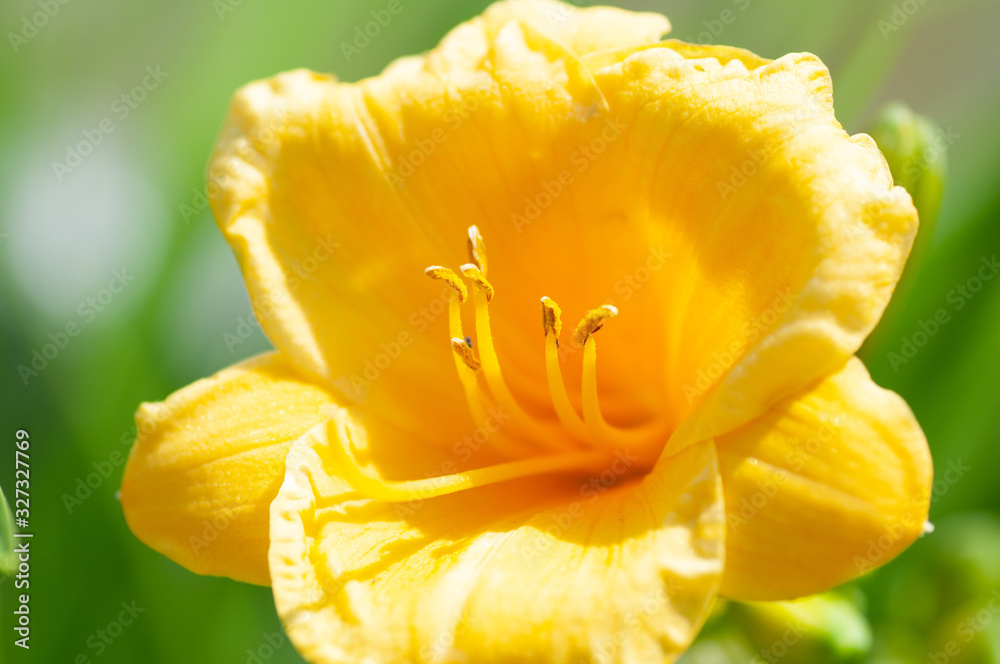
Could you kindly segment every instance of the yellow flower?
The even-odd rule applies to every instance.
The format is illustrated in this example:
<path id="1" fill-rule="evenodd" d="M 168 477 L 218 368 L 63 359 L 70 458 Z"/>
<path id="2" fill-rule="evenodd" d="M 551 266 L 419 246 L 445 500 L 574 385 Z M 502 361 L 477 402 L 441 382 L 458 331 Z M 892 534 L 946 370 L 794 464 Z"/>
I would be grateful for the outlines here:
<path id="1" fill-rule="evenodd" d="M 251 84 L 238 93 L 211 164 L 212 211 L 239 259 L 261 325 L 277 348 L 138 410 L 139 438 L 127 465 L 121 495 L 128 524 L 142 541 L 196 572 L 272 585 L 278 612 L 296 648 L 311 662 L 484 661 L 672 661 L 692 640 L 717 594 L 744 600 L 786 599 L 826 590 L 894 557 L 921 533 L 927 515 L 931 469 L 926 440 L 904 401 L 873 384 L 855 352 L 884 310 L 914 239 L 917 214 L 869 136 L 848 136 L 834 118 L 829 74 L 817 57 L 795 53 L 770 62 L 740 49 L 656 41 L 669 29 L 665 17 L 606 8 L 579 9 L 546 0 L 513 0 L 456 28 L 429 54 L 397 60 L 382 75 L 353 85 L 303 70 Z"/>

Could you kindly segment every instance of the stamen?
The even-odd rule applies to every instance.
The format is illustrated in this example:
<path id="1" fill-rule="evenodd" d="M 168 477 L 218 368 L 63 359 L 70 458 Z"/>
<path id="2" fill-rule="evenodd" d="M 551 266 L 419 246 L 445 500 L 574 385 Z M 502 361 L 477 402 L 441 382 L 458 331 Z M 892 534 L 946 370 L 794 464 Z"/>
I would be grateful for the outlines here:
<path id="1" fill-rule="evenodd" d="M 455 359 L 456 370 L 459 376 L 473 420 L 480 426 L 486 421 L 487 415 L 480 397 L 480 391 L 476 378 L 479 362 L 472 353 L 470 342 L 468 357 L 456 354 Z M 449 297 L 449 333 L 453 339 L 464 337 L 461 316 L 460 305 L 467 297 L 467 290 L 465 284 L 452 270 L 438 266 L 431 266 L 424 271 L 431 278 L 442 280 L 455 289 L 457 297 Z"/>
<path id="2" fill-rule="evenodd" d="M 452 337 L 452 347 L 455 352 L 455 365 L 473 421 L 479 426 L 483 426 L 488 417 L 483 401 L 484 394 L 478 383 L 477 376 L 481 363 L 472 351 L 472 339 L 463 334 L 460 306 L 467 296 L 467 290 L 463 281 L 450 269 L 438 266 L 431 266 L 424 271 L 431 278 L 442 280 L 455 289 L 456 297 L 449 298 L 449 332 Z M 504 436 L 493 434 L 491 446 L 507 456 L 522 456 L 533 451 L 531 447 L 508 439 Z"/>
<path id="3" fill-rule="evenodd" d="M 602 306 L 591 310 L 584 315 L 574 332 L 574 339 L 578 346 L 584 347 L 589 337 L 594 333 L 600 330 L 605 321 L 618 314 L 617 308 L 612 305 L 602 305 Z"/>
<path id="4" fill-rule="evenodd" d="M 459 302 L 463 303 L 467 300 L 468 292 L 465 284 L 458 276 L 455 272 L 445 267 L 437 266 L 430 266 L 423 272 L 430 278 L 443 281 L 454 289 L 457 293 L 459 297 Z"/>
<path id="5" fill-rule="evenodd" d="M 503 380 L 499 363 L 493 343 L 487 304 L 493 291 L 492 287 L 485 279 L 477 267 L 470 265 L 463 265 L 462 270 L 463 274 L 472 279 L 477 288 L 473 295 L 473 301 L 475 308 L 475 325 L 481 360 L 488 386 L 501 404 L 507 406 L 514 411 L 523 414 Z M 479 276 L 478 280 L 472 275 Z"/>
<path id="6" fill-rule="evenodd" d="M 596 338 L 590 335 L 585 342 L 582 366 L 582 400 L 584 421 L 588 429 L 599 442 L 613 449 L 627 449 L 642 454 L 655 452 L 654 447 L 670 433 L 665 422 L 654 421 L 641 426 L 625 429 L 612 426 L 604 418 L 600 410 L 596 374 Z"/>
<path id="7" fill-rule="evenodd" d="M 561 423 L 574 437 L 592 443 L 592 436 L 570 402 L 561 371 L 558 349 L 558 338 L 562 325 L 560 308 L 554 301 L 547 297 L 541 299 L 543 327 L 546 333 L 545 346 L 545 359 L 547 379 L 552 404 Z"/>
<path id="8" fill-rule="evenodd" d="M 586 426 L 597 439 L 606 444 L 613 445 L 614 434 L 610 426 L 603 417 L 599 407 L 596 374 L 596 342 L 593 338 L 587 337 L 584 343 L 584 350 L 582 374 L 582 400 L 584 419 Z"/>
<path id="9" fill-rule="evenodd" d="M 470 337 L 463 340 L 453 337 L 451 341 L 455 356 L 455 365 L 474 423 L 483 428 L 488 418 L 483 402 L 484 392 L 480 389 L 477 377 L 481 364 L 472 351 Z M 494 432 L 491 436 L 491 446 L 509 457 L 522 457 L 534 451 L 532 447 Z M 450 310 L 451 330 L 461 332 L 461 321 L 457 302 L 453 299 Z"/>
<path id="10" fill-rule="evenodd" d="M 531 435 L 531 439 L 542 447 L 551 450 L 566 450 L 568 445 L 559 441 L 564 438 L 557 429 L 545 427 L 534 417 L 525 412 L 515 399 L 504 381 L 491 332 L 488 303 L 493 292 L 493 288 L 475 265 L 467 264 L 461 267 L 463 274 L 472 281 L 476 287 L 472 295 L 475 311 L 476 334 L 480 358 L 486 383 L 498 404 L 512 412 L 514 421 Z"/>
<path id="11" fill-rule="evenodd" d="M 562 329 L 561 308 L 548 297 L 541 298 L 547 384 L 557 421 L 548 416 L 536 416 L 525 410 L 506 385 L 492 335 L 488 305 L 495 295 L 495 289 L 488 279 L 485 246 L 482 235 L 476 225 L 468 228 L 468 249 L 472 262 L 460 266 L 460 272 L 472 285 L 476 335 L 476 352 L 471 338 L 463 333 L 460 306 L 471 294 L 457 273 L 441 266 L 432 266 L 426 269 L 427 276 L 446 282 L 454 291 L 449 308 L 449 329 L 456 368 L 474 420 L 481 424 L 485 422 L 485 407 L 496 407 L 511 414 L 512 435 L 496 435 L 491 447 L 522 460 L 466 473 L 429 480 L 387 483 L 358 471 L 360 483 L 371 483 L 370 488 L 381 496 L 399 495 L 409 500 L 419 490 L 427 496 L 444 494 L 470 487 L 561 468 L 581 468 L 582 459 L 604 459 L 610 450 L 621 448 L 653 453 L 667 432 L 667 422 L 658 418 L 640 426 L 625 428 L 614 427 L 605 420 L 599 407 L 596 373 L 596 341 L 592 335 L 619 312 L 613 305 L 603 305 L 585 314 L 573 334 L 576 344 L 583 349 L 582 386 L 582 414 L 575 409 L 566 389 L 559 357 L 559 339 Z"/>
<path id="12" fill-rule="evenodd" d="M 487 264 L 484 240 L 477 226 L 473 225 L 468 228 L 468 248 L 470 259 L 479 269 L 484 276 L 487 274 Z"/>
<path id="13" fill-rule="evenodd" d="M 596 340 L 593 336 L 603 325 L 606 321 L 619 313 L 613 305 L 604 305 L 588 312 L 584 316 L 574 332 L 575 341 L 583 346 L 584 352 L 582 364 L 582 400 L 584 424 L 595 440 L 611 449 L 622 448 L 636 443 L 635 436 L 630 436 L 632 432 L 616 429 L 606 422 L 600 410 L 596 374 Z M 645 439 L 645 434 L 640 438 Z"/>
<path id="14" fill-rule="evenodd" d="M 508 462 L 455 474 L 421 480 L 399 481 L 389 481 L 369 475 L 357 462 L 350 450 L 353 442 L 346 411 L 338 410 L 327 423 L 327 438 L 329 446 L 338 463 L 338 472 L 357 490 L 374 499 L 390 502 L 400 502 L 437 497 L 469 489 L 526 477 L 559 472 L 582 471 L 596 468 L 608 460 L 607 454 L 591 452 L 576 452 L 538 457 Z M 362 441 L 361 448 L 366 447 Z"/>

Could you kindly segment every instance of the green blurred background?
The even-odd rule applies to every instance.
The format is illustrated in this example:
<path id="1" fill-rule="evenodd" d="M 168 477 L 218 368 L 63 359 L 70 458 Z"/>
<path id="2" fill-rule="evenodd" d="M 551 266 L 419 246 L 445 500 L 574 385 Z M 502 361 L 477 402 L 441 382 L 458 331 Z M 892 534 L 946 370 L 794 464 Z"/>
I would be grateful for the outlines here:
<path id="1" fill-rule="evenodd" d="M 133 3 L 117 0 L 5 0 L 0 9 L 5 44 L 0 47 L 0 374 L 3 448 L 0 485 L 11 499 L 15 430 L 30 431 L 32 486 L 31 653 L 13 647 L 12 581 L 0 582 L 0 658 L 6 662 L 299 662 L 277 623 L 269 590 L 191 574 L 139 543 L 126 529 L 116 497 L 122 461 L 134 436 L 132 415 L 140 400 L 160 400 L 179 387 L 270 346 L 262 334 L 237 335 L 252 312 L 234 259 L 201 203 L 207 160 L 234 89 L 251 80 L 301 66 L 334 73 L 346 81 L 376 74 L 394 57 L 430 49 L 451 26 L 480 12 L 486 1 L 403 0 L 404 11 L 348 59 L 342 48 L 387 0 L 341 1 L 186 0 Z M 795 0 L 631 0 L 620 5 L 666 13 L 677 39 L 738 45 L 770 58 L 798 50 L 817 53 L 832 70 L 838 118 L 850 132 L 871 130 L 884 103 L 898 99 L 937 123 L 947 138 L 933 160 L 948 162 L 948 185 L 936 229 L 922 238 L 929 245 L 862 355 L 877 382 L 904 395 L 928 434 L 938 475 L 930 516 L 938 529 L 886 567 L 829 596 L 795 606 L 720 605 L 686 662 L 1000 662 L 1000 614 L 987 607 L 1000 582 L 1000 280 L 986 282 L 970 297 L 955 294 L 1000 247 L 1000 3 L 986 0 L 844 0 L 807 3 Z M 108 117 L 114 129 L 77 166 L 58 174 L 52 165 Z M 17 371 L 73 320 L 81 330 L 35 376 Z M 114 638 L 103 638 L 124 602 L 143 611 Z M 151 72 L 145 98 L 129 107 L 120 98 Z M 916 336 L 942 308 L 949 319 L 928 337 Z M 116 276 L 127 282 L 120 292 L 88 305 Z M 88 473 L 108 474 L 90 494 L 76 493 Z M 904 363 L 894 359 L 908 341 L 925 341 Z M 946 653 L 949 640 L 961 645 L 957 656 Z"/>

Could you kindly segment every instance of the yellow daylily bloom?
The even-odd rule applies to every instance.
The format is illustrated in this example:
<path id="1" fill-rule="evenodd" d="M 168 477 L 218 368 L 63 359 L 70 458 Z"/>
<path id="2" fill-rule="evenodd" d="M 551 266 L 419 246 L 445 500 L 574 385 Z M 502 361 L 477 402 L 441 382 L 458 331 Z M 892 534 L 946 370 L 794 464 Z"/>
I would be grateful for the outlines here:
<path id="1" fill-rule="evenodd" d="M 139 410 L 140 437 L 127 464 L 121 496 L 128 524 L 147 544 L 194 571 L 271 585 L 281 620 L 295 646 L 310 662 L 573 661 L 673 661 L 692 641 L 717 595 L 743 600 L 789 599 L 826 590 L 893 558 L 921 534 L 929 507 L 931 468 L 926 439 L 904 401 L 875 385 L 854 353 L 879 319 L 898 279 L 917 230 L 916 212 L 869 136 L 849 136 L 834 119 L 829 73 L 812 54 L 792 54 L 770 62 L 740 49 L 658 41 L 670 26 L 663 16 L 604 8 L 581 9 L 549 0 L 510 0 L 455 28 L 429 54 L 397 60 L 380 76 L 352 84 L 302 70 L 245 86 L 237 95 L 212 161 L 213 212 L 241 265 L 259 321 L 277 348 Z"/>

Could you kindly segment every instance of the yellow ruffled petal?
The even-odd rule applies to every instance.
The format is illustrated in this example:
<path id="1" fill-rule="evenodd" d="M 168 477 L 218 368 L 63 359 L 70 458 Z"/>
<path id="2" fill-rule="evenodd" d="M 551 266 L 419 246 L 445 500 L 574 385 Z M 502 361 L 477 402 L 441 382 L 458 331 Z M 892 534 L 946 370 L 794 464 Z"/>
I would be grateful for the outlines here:
<path id="1" fill-rule="evenodd" d="M 249 360 L 179 390 L 162 403 L 144 403 L 135 416 L 139 435 L 126 464 L 121 491 L 121 501 L 126 521 L 135 535 L 149 546 L 196 573 L 227 576 L 251 583 L 270 585 L 267 564 L 269 506 L 279 488 L 284 472 L 284 460 L 292 441 L 323 419 L 323 409 L 333 403 L 329 394 L 304 380 L 281 354 L 271 353 Z"/>
<path id="2" fill-rule="evenodd" d="M 841 366 L 857 349 L 879 319 L 899 277 L 917 228 L 917 214 L 906 191 L 894 186 L 885 160 L 867 135 L 848 136 L 834 118 L 829 71 L 814 55 L 793 54 L 768 62 L 726 50 L 669 43 L 642 49 L 614 63 L 598 57 L 586 61 L 613 114 L 628 126 L 629 170 L 636 175 L 629 191 L 648 201 L 649 226 L 663 228 L 673 257 L 665 288 L 668 388 L 683 417 L 694 408 L 667 450 L 729 431 Z"/>
<path id="3" fill-rule="evenodd" d="M 628 475 L 629 457 L 621 456 L 594 477 L 555 475 L 511 481 L 434 498 L 389 503 L 365 498 L 341 478 L 335 430 L 323 424 L 294 444 L 288 458 L 286 477 L 272 510 L 270 565 L 276 604 L 287 633 L 302 655 L 313 664 L 352 664 L 370 661 L 580 662 L 598 658 L 607 662 L 672 661 L 690 642 L 707 615 L 722 569 L 723 529 L 720 493 L 712 444 L 697 445 L 664 462 L 643 479 Z"/>
<path id="4" fill-rule="evenodd" d="M 921 535 L 928 512 L 933 468 L 926 439 L 906 404 L 898 395 L 874 385 L 860 360 L 852 358 L 843 370 L 809 389 L 806 393 L 777 404 L 766 415 L 716 440 L 727 515 L 726 564 L 721 594 L 739 600 L 783 600 L 824 591 L 891 560 Z"/>

